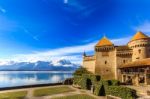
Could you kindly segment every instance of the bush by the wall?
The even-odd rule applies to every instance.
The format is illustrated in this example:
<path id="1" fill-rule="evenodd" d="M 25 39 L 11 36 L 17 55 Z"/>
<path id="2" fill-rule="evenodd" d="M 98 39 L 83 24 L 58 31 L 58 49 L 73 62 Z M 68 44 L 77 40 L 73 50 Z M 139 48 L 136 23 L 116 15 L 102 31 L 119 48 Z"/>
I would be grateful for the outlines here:
<path id="1" fill-rule="evenodd" d="M 93 74 L 90 72 L 85 68 L 82 67 L 82 66 L 76 70 L 73 74 L 74 75 L 82 76 L 84 74 Z"/>
<path id="2" fill-rule="evenodd" d="M 128 87 L 116 86 L 109 86 L 106 92 L 107 95 L 110 95 L 119 97 L 123 99 L 135 99 L 136 97 L 136 91 L 134 89 L 126 88 Z"/>
<path id="3" fill-rule="evenodd" d="M 109 85 L 114 86 L 118 86 L 120 82 L 117 80 L 108 80 Z"/>
<path id="4" fill-rule="evenodd" d="M 73 83 L 75 85 L 81 85 L 82 80 L 82 76 L 74 76 Z"/>
<path id="5" fill-rule="evenodd" d="M 102 82 L 103 81 L 99 81 L 96 85 L 95 83 L 95 87 L 94 94 L 98 96 L 105 96 L 105 91 L 104 86 Z"/>
<path id="6" fill-rule="evenodd" d="M 84 89 L 88 89 L 87 81 L 88 81 L 89 79 L 94 87 L 99 80 L 100 82 L 100 76 L 99 75 L 95 75 L 85 74 L 83 75 L 82 76 L 81 88 Z"/>
<path id="7" fill-rule="evenodd" d="M 102 80 L 99 75 L 84 74 L 81 76 L 74 76 L 74 81 L 73 83 L 80 86 L 83 89 L 88 89 L 87 81 L 89 81 L 92 83 L 90 84 L 94 86 L 94 94 L 98 96 L 110 95 L 120 97 L 123 99 L 135 99 L 136 95 L 136 91 L 132 89 L 125 87 L 119 86 L 119 81 L 117 80 Z"/>
<path id="8" fill-rule="evenodd" d="M 100 76 L 98 75 L 84 74 L 82 76 L 74 75 L 73 85 L 74 84 L 79 86 L 83 89 L 88 89 L 87 82 L 89 79 L 94 87 L 99 80 L 100 82 Z"/>

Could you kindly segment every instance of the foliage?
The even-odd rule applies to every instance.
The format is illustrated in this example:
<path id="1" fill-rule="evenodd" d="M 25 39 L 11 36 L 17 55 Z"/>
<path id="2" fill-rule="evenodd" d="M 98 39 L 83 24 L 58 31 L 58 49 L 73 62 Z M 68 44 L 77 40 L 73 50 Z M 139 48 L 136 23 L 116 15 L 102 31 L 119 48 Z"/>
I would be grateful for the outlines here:
<path id="1" fill-rule="evenodd" d="M 34 94 L 33 92 L 34 96 L 43 96 L 50 95 L 63 93 L 68 92 L 75 91 L 71 88 L 66 86 L 60 86 L 62 87 L 58 87 L 44 88 L 34 90 Z"/>
<path id="2" fill-rule="evenodd" d="M 18 91 L 16 92 L 12 92 L 0 93 L 0 99 L 21 99 L 25 98 L 26 94 L 27 96 L 27 91 Z"/>
<path id="3" fill-rule="evenodd" d="M 83 78 L 81 77 L 83 76 L 74 76 L 73 83 L 75 85 L 79 85 L 80 86 Z"/>
<path id="4" fill-rule="evenodd" d="M 79 95 L 74 95 L 61 97 L 51 98 L 54 99 L 95 99 L 95 98 L 86 94 L 77 94 Z"/>
<path id="5" fill-rule="evenodd" d="M 82 76 L 82 74 L 93 74 L 85 69 L 87 68 L 83 68 L 82 66 L 76 70 L 73 74 L 74 75 Z"/>
<path id="6" fill-rule="evenodd" d="M 126 87 L 118 86 L 109 86 L 106 92 L 107 95 L 110 95 L 120 97 L 123 99 L 135 99 L 136 97 L 136 91 L 132 89 Z"/>
<path id="7" fill-rule="evenodd" d="M 103 83 L 101 82 L 103 81 L 99 81 L 95 86 L 94 94 L 98 96 L 105 96 L 105 92 Z"/>
<path id="8" fill-rule="evenodd" d="M 95 85 L 99 80 L 100 82 L 100 76 L 99 75 L 85 74 L 81 75 L 83 76 L 74 76 L 74 82 L 72 82 L 76 85 L 78 85 L 83 89 L 88 89 L 87 83 L 89 82 L 87 81 L 90 81 L 92 85 L 96 86 Z"/>
<path id="9" fill-rule="evenodd" d="M 99 75 L 85 74 L 81 75 L 83 76 L 74 76 L 74 84 L 78 85 L 83 89 L 88 89 L 89 84 L 90 85 L 93 85 L 94 87 L 94 94 L 98 96 L 111 95 L 115 96 L 120 97 L 123 99 L 134 99 L 136 96 L 136 91 L 132 89 L 125 87 L 119 86 L 119 81 L 117 80 L 102 80 Z M 89 82 L 91 83 L 88 83 Z"/>
<path id="10" fill-rule="evenodd" d="M 109 84 L 113 86 L 117 86 L 121 83 L 117 80 L 108 80 Z"/>

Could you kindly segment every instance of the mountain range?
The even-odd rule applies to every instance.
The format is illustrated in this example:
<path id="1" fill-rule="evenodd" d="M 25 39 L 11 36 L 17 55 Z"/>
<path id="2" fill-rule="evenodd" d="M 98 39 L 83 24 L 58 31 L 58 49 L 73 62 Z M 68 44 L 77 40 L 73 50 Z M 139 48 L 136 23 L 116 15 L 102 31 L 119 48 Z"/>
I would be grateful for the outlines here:
<path id="1" fill-rule="evenodd" d="M 62 59 L 57 61 L 53 62 L 55 61 L 51 61 L 47 62 L 49 61 L 45 61 L 29 62 L 14 62 L 12 61 L 7 64 L 0 65 L 0 71 L 74 71 L 81 65 L 72 63 L 68 60 Z"/>

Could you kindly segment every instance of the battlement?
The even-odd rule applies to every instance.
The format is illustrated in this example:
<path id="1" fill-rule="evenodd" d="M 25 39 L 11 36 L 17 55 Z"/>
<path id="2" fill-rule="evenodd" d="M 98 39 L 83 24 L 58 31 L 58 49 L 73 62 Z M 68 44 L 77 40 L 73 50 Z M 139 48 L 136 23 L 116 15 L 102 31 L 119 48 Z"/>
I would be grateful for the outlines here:
<path id="1" fill-rule="evenodd" d="M 84 56 L 83 60 L 86 61 L 96 60 L 96 59 L 95 55 L 91 56 Z"/>

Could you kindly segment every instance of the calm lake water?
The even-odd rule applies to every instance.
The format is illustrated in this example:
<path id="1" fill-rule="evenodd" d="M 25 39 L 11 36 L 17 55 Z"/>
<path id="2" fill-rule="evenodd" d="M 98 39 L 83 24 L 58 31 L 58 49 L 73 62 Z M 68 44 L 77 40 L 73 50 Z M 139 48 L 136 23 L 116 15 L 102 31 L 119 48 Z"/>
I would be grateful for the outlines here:
<path id="1" fill-rule="evenodd" d="M 63 72 L 59 71 L 61 72 L 49 71 L 0 71 L 0 88 L 7 87 L 18 86 L 27 85 L 40 84 L 55 83 L 65 80 L 67 78 L 73 77 L 72 76 L 72 72 Z"/>

